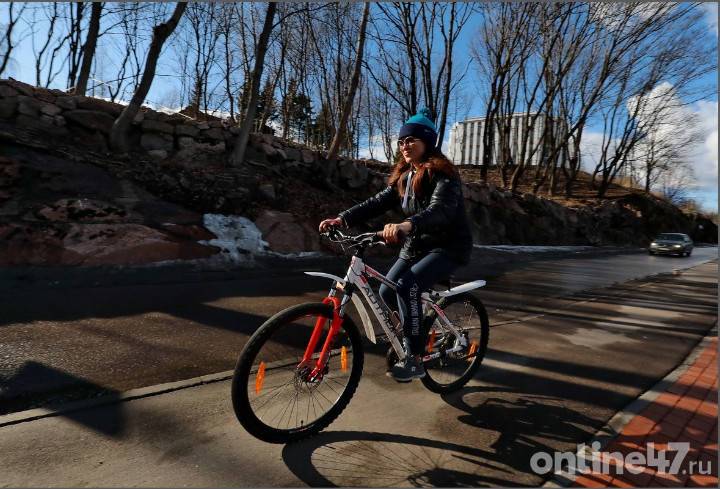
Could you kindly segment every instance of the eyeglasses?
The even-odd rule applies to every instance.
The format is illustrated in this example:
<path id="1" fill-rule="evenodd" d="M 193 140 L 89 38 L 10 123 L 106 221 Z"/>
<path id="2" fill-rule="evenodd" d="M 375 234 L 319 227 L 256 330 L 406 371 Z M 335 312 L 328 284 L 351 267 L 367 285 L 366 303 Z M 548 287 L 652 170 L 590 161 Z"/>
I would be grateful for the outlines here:
<path id="1" fill-rule="evenodd" d="M 406 146 L 411 146 L 415 144 L 419 139 L 412 137 L 405 137 L 407 138 L 397 140 L 397 144 L 398 148 L 402 148 Z"/>

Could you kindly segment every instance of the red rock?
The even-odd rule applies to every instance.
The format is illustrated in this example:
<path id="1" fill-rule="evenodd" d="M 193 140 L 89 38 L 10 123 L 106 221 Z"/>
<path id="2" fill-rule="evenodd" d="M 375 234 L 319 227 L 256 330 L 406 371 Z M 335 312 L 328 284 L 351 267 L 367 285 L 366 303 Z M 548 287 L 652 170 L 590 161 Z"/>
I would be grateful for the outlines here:
<path id="1" fill-rule="evenodd" d="M 57 228 L 47 227 L 38 229 L 16 224 L 0 226 L 0 266 L 29 265 L 47 265 L 72 264 L 77 263 L 77 258 L 67 254 L 63 259 L 64 251 L 61 237 L 63 232 Z"/>
<path id="2" fill-rule="evenodd" d="M 194 241 L 201 241 L 214 239 L 218 237 L 200 225 L 183 225 L 170 223 L 166 223 L 161 225 L 162 228 L 170 234 L 177 237 L 187 239 Z"/>
<path id="3" fill-rule="evenodd" d="M 281 253 L 293 253 L 305 251 L 315 251 L 320 250 L 320 245 L 317 231 L 311 225 L 297 220 L 296 217 L 289 213 L 270 210 L 264 210 L 255 222 L 255 224 L 261 232 L 263 236 L 263 240 L 267 241 L 269 248 L 273 251 Z"/>
<path id="4" fill-rule="evenodd" d="M 60 199 L 54 203 L 41 209 L 35 213 L 37 216 L 48 221 L 55 222 L 79 221 L 102 222 L 120 222 L 126 219 L 126 210 L 109 203 L 92 199 Z"/>
<path id="5" fill-rule="evenodd" d="M 166 234 L 158 230 L 137 224 L 121 224 L 117 225 L 99 224 L 74 224 L 63 242 L 65 250 L 83 256 L 82 265 L 120 264 L 125 265 L 149 263 L 168 260 L 204 258 L 219 252 L 217 248 L 203 245 L 193 242 L 185 242 L 174 240 Z"/>

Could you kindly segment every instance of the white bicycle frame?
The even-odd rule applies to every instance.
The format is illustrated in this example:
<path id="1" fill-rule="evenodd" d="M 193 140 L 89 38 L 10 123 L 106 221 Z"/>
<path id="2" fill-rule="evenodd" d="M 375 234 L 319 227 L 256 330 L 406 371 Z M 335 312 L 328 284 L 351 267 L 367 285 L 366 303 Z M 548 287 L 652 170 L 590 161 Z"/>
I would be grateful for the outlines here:
<path id="1" fill-rule="evenodd" d="M 393 328 L 390 317 L 391 312 L 385 303 L 376 296 L 368 282 L 368 278 L 374 278 L 392 289 L 397 290 L 398 284 L 388 279 L 382 274 L 363 262 L 362 258 L 356 255 L 352 259 L 345 278 L 322 272 L 303 272 L 309 275 L 328 278 L 335 281 L 329 292 L 329 297 L 334 297 L 339 290 L 344 293 L 340 306 L 339 315 L 343 318 L 346 305 L 351 300 L 357 309 L 363 324 L 363 328 L 368 339 L 373 343 L 377 343 L 375 331 L 364 303 L 354 292 L 357 288 L 362 295 L 377 319 L 383 331 L 390 342 L 399 359 L 404 359 L 405 353 L 401 343 Z M 435 303 L 435 299 L 460 293 L 484 286 L 486 281 L 478 280 L 443 291 L 421 292 L 421 299 L 423 316 L 428 307 L 433 309 L 440 321 L 440 325 L 452 333 L 456 337 L 455 345 L 443 353 L 450 353 L 462 350 L 467 344 L 467 340 L 458 330 L 447 317 L 442 309 Z M 441 352 L 435 351 L 423 357 L 423 362 L 440 357 Z"/>

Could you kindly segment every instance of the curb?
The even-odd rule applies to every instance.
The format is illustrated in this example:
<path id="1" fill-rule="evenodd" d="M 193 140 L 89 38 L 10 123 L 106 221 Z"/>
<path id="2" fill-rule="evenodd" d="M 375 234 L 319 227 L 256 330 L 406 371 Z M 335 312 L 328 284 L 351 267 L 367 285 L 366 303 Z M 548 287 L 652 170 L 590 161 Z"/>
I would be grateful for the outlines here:
<path id="1" fill-rule="evenodd" d="M 51 417 L 60 416 L 68 413 L 122 402 L 149 397 L 197 386 L 214 383 L 230 379 L 233 374 L 232 370 L 221 372 L 183 380 L 134 389 L 118 393 L 103 396 L 92 399 L 80 400 L 62 404 L 55 407 L 51 405 L 46 407 L 27 410 L 0 416 L 0 428 L 25 422 Z"/>
<path id="2" fill-rule="evenodd" d="M 718 333 L 718 324 L 717 322 L 695 346 L 692 350 L 679 365 L 649 389 L 616 414 L 589 440 L 583 443 L 588 447 L 595 442 L 599 443 L 601 451 L 620 434 L 625 426 L 637 415 L 656 399 L 659 395 L 663 393 L 690 367 Z M 540 487 L 560 488 L 569 487 L 580 474 L 570 473 L 562 470 L 555 472 L 551 478 Z M 578 450 L 576 457 L 583 454 Z"/>

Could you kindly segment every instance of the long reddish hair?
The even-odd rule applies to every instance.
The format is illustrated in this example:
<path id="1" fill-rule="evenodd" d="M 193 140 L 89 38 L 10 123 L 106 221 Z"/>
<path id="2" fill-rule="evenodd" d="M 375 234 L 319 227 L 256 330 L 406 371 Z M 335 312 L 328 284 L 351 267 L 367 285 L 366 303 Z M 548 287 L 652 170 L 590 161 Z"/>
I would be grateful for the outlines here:
<path id="1" fill-rule="evenodd" d="M 416 196 L 420 196 L 422 192 L 422 183 L 425 176 L 431 177 L 436 172 L 442 173 L 452 177 L 460 177 L 455 165 L 437 148 L 433 148 L 426 151 L 423 157 L 423 161 L 420 166 L 412 181 L 413 192 Z M 390 186 L 398 185 L 398 193 L 404 197 L 406 178 L 402 178 L 411 168 L 411 163 L 407 162 L 401 152 L 397 157 L 392 171 L 389 177 L 388 184 Z"/>

